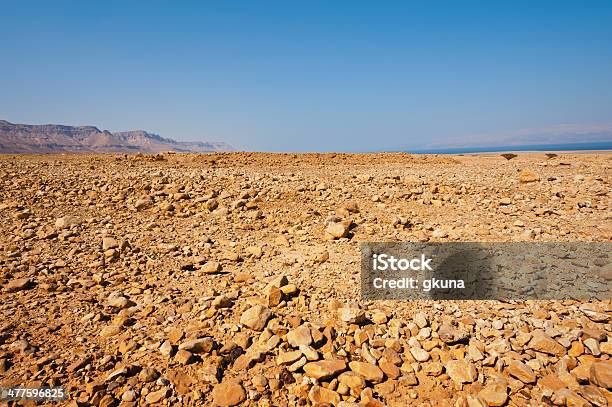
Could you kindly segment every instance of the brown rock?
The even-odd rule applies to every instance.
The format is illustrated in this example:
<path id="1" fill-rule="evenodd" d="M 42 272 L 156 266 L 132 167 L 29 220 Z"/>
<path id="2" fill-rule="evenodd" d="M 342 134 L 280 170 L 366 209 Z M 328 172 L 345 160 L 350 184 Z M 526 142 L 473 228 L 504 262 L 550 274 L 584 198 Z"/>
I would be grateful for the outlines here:
<path id="1" fill-rule="evenodd" d="M 541 330 L 538 330 L 534 332 L 532 337 L 528 344 L 529 348 L 534 350 L 552 355 L 558 356 L 562 356 L 566 354 L 566 349 L 560 344 L 555 340 Z"/>
<path id="2" fill-rule="evenodd" d="M 81 358 L 72 363 L 67 369 L 68 372 L 71 373 L 75 372 L 81 369 L 87 365 L 88 364 L 92 362 L 93 358 L 90 356 L 85 356 Z"/>
<path id="3" fill-rule="evenodd" d="M 361 391 L 366 385 L 365 378 L 361 375 L 351 371 L 342 373 L 338 377 L 338 382 L 344 384 L 352 390 Z"/>
<path id="4" fill-rule="evenodd" d="M 342 238 L 347 236 L 349 232 L 350 227 L 352 223 L 349 219 L 344 221 L 336 222 L 330 222 L 326 229 L 326 235 L 330 236 L 333 238 Z"/>
<path id="5" fill-rule="evenodd" d="M 178 350 L 184 350 L 188 351 L 192 353 L 210 353 L 214 346 L 214 342 L 213 338 L 209 337 L 204 337 L 202 338 L 194 339 L 183 343 L 179 345 Z"/>
<path id="6" fill-rule="evenodd" d="M 255 305 L 243 313 L 240 319 L 240 323 L 256 331 L 261 331 L 266 327 L 267 323 L 272 316 L 272 313 L 270 309 L 261 305 Z"/>
<path id="7" fill-rule="evenodd" d="M 379 363 L 380 370 L 381 369 L 384 373 L 385 375 L 391 379 L 396 379 L 401 375 L 401 371 L 400 370 L 397 366 L 392 363 L 385 360 L 384 360 Z"/>
<path id="8" fill-rule="evenodd" d="M 473 363 L 468 362 L 464 360 L 451 360 L 444 365 L 445 369 L 450 378 L 458 384 L 467 383 L 471 383 L 475 381 L 478 376 L 476 368 Z"/>
<path id="9" fill-rule="evenodd" d="M 568 355 L 572 357 L 577 357 L 583 354 L 584 354 L 584 346 L 582 342 L 578 341 L 573 341 L 571 347 L 568 352 Z"/>
<path id="10" fill-rule="evenodd" d="M 525 183 L 536 182 L 540 180 L 540 178 L 532 172 L 528 170 L 524 170 L 520 173 L 519 178 L 520 183 Z"/>
<path id="11" fill-rule="evenodd" d="M 502 406 L 506 403 L 508 398 L 507 391 L 507 387 L 499 383 L 494 383 L 486 386 L 478 393 L 478 396 L 486 402 L 488 406 Z"/>
<path id="12" fill-rule="evenodd" d="M 305 325 L 302 325 L 297 328 L 288 332 L 287 335 L 287 341 L 292 347 L 296 348 L 302 345 L 306 346 L 311 345 L 312 341 L 311 331 L 309 327 Z"/>
<path id="13" fill-rule="evenodd" d="M 194 355 L 190 352 L 185 350 L 180 350 L 176 353 L 175 358 L 180 364 L 185 365 L 186 365 L 192 362 L 193 356 Z"/>
<path id="14" fill-rule="evenodd" d="M 145 400 L 147 404 L 154 404 L 159 403 L 169 395 L 170 389 L 166 388 L 162 388 L 162 389 L 152 392 L 147 395 Z"/>
<path id="15" fill-rule="evenodd" d="M 607 360 L 605 361 L 599 361 L 592 364 L 590 368 L 590 381 L 594 384 L 607 389 L 612 389 L 612 360 Z"/>
<path id="16" fill-rule="evenodd" d="M 346 363 L 341 360 L 323 360 L 321 361 L 311 362 L 304 365 L 303 369 L 307 376 L 312 377 L 319 380 L 325 380 L 330 379 L 336 376 L 340 373 L 346 370 Z"/>
<path id="17" fill-rule="evenodd" d="M 233 380 L 229 380 L 216 385 L 213 389 L 212 394 L 214 404 L 221 407 L 226 407 L 235 406 L 245 401 L 246 399 L 246 393 L 244 387 L 237 381 Z"/>
<path id="18" fill-rule="evenodd" d="M 374 383 L 378 383 L 382 382 L 384 378 L 384 374 L 382 370 L 377 366 L 367 362 L 351 361 L 349 364 L 350 369 L 354 372 L 363 376 L 365 380 Z"/>
<path id="19" fill-rule="evenodd" d="M 505 370 L 512 376 L 527 384 L 536 382 L 536 375 L 534 371 L 530 367 L 519 361 L 514 360 L 510 364 Z"/>
<path id="20" fill-rule="evenodd" d="M 300 359 L 303 355 L 301 351 L 297 350 L 297 351 L 284 352 L 280 352 L 277 358 L 277 364 L 280 365 L 286 365 L 291 364 L 295 362 Z"/>
<path id="21" fill-rule="evenodd" d="M 15 292 L 30 289 L 33 285 L 33 281 L 29 278 L 21 278 L 19 279 L 14 279 L 9 281 L 9 282 L 4 288 L 5 291 L 10 293 L 11 292 Z"/>
<path id="22" fill-rule="evenodd" d="M 67 229 L 81 224 L 80 220 L 77 217 L 68 215 L 57 219 L 55 223 L 55 227 L 59 229 Z"/>
<path id="23" fill-rule="evenodd" d="M 214 261 L 210 261 L 203 265 L 200 270 L 202 273 L 209 274 L 214 274 L 219 272 L 223 269 L 222 268 L 220 263 Z"/>
<path id="24" fill-rule="evenodd" d="M 348 304 L 338 309 L 337 312 L 339 319 L 350 324 L 359 324 L 365 321 L 366 316 L 364 311 L 359 308 L 356 304 Z"/>
<path id="25" fill-rule="evenodd" d="M 334 391 L 320 386 L 314 385 L 310 390 L 308 394 L 309 400 L 314 404 L 320 403 L 324 403 L 333 405 L 337 405 L 341 400 L 340 395 Z"/>
<path id="26" fill-rule="evenodd" d="M 565 388 L 559 390 L 555 392 L 551 398 L 551 401 L 556 405 L 562 405 L 576 407 L 589 407 L 592 405 L 570 389 Z"/>

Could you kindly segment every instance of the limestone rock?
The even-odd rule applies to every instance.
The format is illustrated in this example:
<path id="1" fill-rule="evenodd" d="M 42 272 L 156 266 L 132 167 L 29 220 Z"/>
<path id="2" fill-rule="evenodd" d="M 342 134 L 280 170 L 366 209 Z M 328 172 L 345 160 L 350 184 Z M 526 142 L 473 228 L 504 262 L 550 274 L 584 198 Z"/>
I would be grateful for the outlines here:
<path id="1" fill-rule="evenodd" d="M 316 379 L 321 380 L 326 380 L 332 378 L 336 376 L 340 373 L 346 370 L 346 362 L 339 360 L 321 360 L 323 361 L 312 362 L 308 363 L 303 366 L 304 372 L 309 376 Z"/>
<path id="2" fill-rule="evenodd" d="M 255 305 L 243 313 L 240 319 L 240 323 L 256 331 L 261 331 L 266 327 L 267 323 L 272 316 L 271 310 L 261 305 Z"/>

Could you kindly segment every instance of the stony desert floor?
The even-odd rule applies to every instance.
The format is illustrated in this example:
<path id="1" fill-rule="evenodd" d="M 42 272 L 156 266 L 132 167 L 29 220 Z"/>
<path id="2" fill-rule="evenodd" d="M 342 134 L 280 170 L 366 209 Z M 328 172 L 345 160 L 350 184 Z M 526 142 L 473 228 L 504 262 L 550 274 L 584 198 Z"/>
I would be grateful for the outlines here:
<path id="1" fill-rule="evenodd" d="M 359 241 L 612 241 L 611 153 L 560 154 L 552 159 L 540 153 L 524 153 L 509 161 L 496 154 L 472 156 L 414 156 L 406 154 L 297 154 L 228 153 L 204 155 L 4 155 L 0 159 L 0 386 L 65 386 L 70 396 L 63 404 L 74 406 L 209 405 L 291 406 L 296 405 L 378 406 L 479 406 L 612 405 L 612 307 L 609 301 L 419 301 L 360 301 L 360 260 Z"/>

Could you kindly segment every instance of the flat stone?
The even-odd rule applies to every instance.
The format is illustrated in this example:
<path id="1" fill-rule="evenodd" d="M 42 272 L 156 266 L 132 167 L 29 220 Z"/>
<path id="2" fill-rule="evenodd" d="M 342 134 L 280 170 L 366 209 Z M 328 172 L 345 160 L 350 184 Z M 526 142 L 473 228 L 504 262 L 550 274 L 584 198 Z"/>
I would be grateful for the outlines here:
<path id="1" fill-rule="evenodd" d="M 105 327 L 99 332 L 100 336 L 107 338 L 110 337 L 117 335 L 122 332 L 122 327 L 117 325 L 110 325 Z"/>
<path id="2" fill-rule="evenodd" d="M 115 239 L 111 237 L 104 237 L 102 243 L 103 250 L 108 250 L 116 248 L 120 247 L 119 246 L 119 244 L 116 239 Z"/>
<path id="3" fill-rule="evenodd" d="M 396 379 L 401 375 L 401 371 L 400 370 L 397 366 L 392 363 L 385 360 L 384 360 L 379 363 L 380 370 L 381 369 L 384 373 L 385 375 L 391 379 Z"/>
<path id="4" fill-rule="evenodd" d="M 530 349 L 545 353 L 556 356 L 562 356 L 566 354 L 566 349 L 559 343 L 541 330 L 536 330 L 533 334 L 531 339 L 528 344 L 528 346 Z"/>
<path id="5" fill-rule="evenodd" d="M 286 365 L 291 364 L 295 362 L 300 359 L 303 355 L 301 351 L 297 350 L 297 351 L 284 352 L 280 352 L 277 358 L 277 365 Z"/>
<path id="6" fill-rule="evenodd" d="M 162 388 L 162 389 L 152 392 L 147 395 L 145 400 L 147 404 L 155 404 L 159 403 L 167 397 L 170 391 L 168 388 Z"/>
<path id="7" fill-rule="evenodd" d="M 336 376 L 340 373 L 346 370 L 347 367 L 345 362 L 341 360 L 321 360 L 323 361 L 310 362 L 304 365 L 303 369 L 307 376 L 320 380 L 325 380 L 330 379 Z"/>
<path id="8" fill-rule="evenodd" d="M 551 400 L 555 405 L 560 405 L 576 407 L 590 407 L 591 403 L 587 402 L 584 398 L 581 397 L 572 390 L 568 388 L 564 388 L 557 391 L 552 395 Z"/>
<path id="9" fill-rule="evenodd" d="M 578 341 L 574 341 L 571 346 L 571 347 L 568 351 L 568 355 L 572 357 L 576 357 L 580 356 L 585 353 L 584 352 L 584 346 L 582 342 Z"/>
<path id="10" fill-rule="evenodd" d="M 516 378 L 522 382 L 528 384 L 536 382 L 536 375 L 534 371 L 530 367 L 523 363 L 519 361 L 513 360 L 506 369 L 506 370 L 510 375 Z"/>
<path id="11" fill-rule="evenodd" d="M 209 337 L 204 337 L 202 338 L 194 339 L 183 343 L 179 345 L 178 350 L 185 350 L 195 354 L 204 353 L 210 353 L 214 346 L 214 342 L 213 338 Z"/>
<path id="12" fill-rule="evenodd" d="M 57 219 L 55 223 L 55 227 L 59 229 L 67 229 L 81 224 L 81 222 L 77 217 L 68 215 Z"/>
<path id="13" fill-rule="evenodd" d="M 428 315 L 423 312 L 418 312 L 414 317 L 414 321 L 417 325 L 420 328 L 424 328 L 428 326 L 429 322 L 427 316 Z"/>
<path id="14" fill-rule="evenodd" d="M 19 278 L 21 279 L 16 279 L 10 280 L 8 284 L 5 285 L 4 290 L 7 292 L 15 292 L 30 289 L 33 285 L 33 281 L 29 278 Z"/>

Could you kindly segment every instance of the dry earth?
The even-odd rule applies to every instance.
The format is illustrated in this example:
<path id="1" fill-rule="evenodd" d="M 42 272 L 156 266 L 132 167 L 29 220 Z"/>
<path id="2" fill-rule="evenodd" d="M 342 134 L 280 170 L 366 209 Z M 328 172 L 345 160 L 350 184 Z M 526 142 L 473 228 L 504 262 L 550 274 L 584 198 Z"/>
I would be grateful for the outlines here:
<path id="1" fill-rule="evenodd" d="M 612 154 L 562 154 L 549 160 L 542 154 L 522 154 L 509 161 L 497 155 L 449 156 L 230 153 L 205 155 L 167 154 L 163 156 L 85 155 L 1 156 L 0 166 L 0 386 L 65 385 L 70 395 L 67 405 L 231 405 L 274 406 L 332 404 L 340 406 L 513 406 L 534 405 L 605 406 L 612 402 L 611 302 L 525 301 L 364 302 L 359 300 L 359 241 L 610 241 L 612 237 L 611 184 Z"/>

